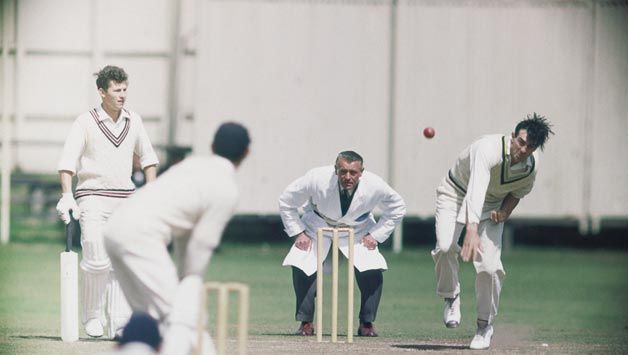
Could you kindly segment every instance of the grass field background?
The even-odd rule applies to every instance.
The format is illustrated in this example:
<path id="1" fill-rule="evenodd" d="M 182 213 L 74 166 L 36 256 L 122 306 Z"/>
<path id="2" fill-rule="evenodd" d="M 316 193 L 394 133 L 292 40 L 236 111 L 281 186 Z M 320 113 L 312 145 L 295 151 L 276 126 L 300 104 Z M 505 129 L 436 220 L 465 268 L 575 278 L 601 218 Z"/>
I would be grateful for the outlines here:
<path id="1" fill-rule="evenodd" d="M 251 286 L 251 353 L 316 353 L 345 352 L 352 349 L 358 352 L 381 353 L 433 350 L 447 352 L 458 352 L 465 348 L 474 332 L 475 322 L 474 272 L 470 263 L 461 266 L 463 324 L 456 330 L 446 329 L 442 323 L 442 301 L 436 297 L 432 262 L 428 248 L 409 249 L 398 255 L 384 251 L 390 268 L 384 275 L 384 292 L 376 324 L 381 337 L 373 339 L 356 338 L 356 344 L 316 344 L 313 339 L 291 336 L 298 324 L 294 320 L 294 302 L 290 269 L 279 266 L 289 246 L 283 245 L 253 244 L 224 244 L 212 260 L 207 279 L 245 282 Z M 628 286 L 628 252 L 516 248 L 502 259 L 507 270 L 492 352 L 557 352 L 568 353 L 589 352 L 628 353 L 628 309 L 626 305 Z M 28 238 L 0 247 L 0 354 L 89 354 L 114 348 L 111 341 L 81 339 L 78 343 L 66 344 L 59 341 L 59 254 L 62 248 L 61 241 L 50 239 L 37 242 Z M 339 328 L 344 335 L 346 327 L 344 298 L 341 298 Z M 329 319 L 327 314 L 325 328 L 329 333 Z M 341 286 L 341 297 L 345 294 Z"/>

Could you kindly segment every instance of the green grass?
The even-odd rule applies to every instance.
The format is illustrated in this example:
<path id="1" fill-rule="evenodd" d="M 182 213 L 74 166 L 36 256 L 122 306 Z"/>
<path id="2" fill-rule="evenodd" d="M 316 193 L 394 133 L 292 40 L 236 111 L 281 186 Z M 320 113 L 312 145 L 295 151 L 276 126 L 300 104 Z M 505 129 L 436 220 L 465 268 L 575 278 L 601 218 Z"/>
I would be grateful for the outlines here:
<path id="1" fill-rule="evenodd" d="M 534 338 L 581 343 L 598 342 L 623 345 L 625 350 L 628 340 L 628 309 L 625 305 L 628 288 L 628 255 L 624 253 L 615 253 L 600 251 L 593 252 L 566 250 L 520 250 L 505 261 L 510 272 L 504 288 L 502 310 L 505 321 L 522 324 L 535 324 Z"/>
<path id="2" fill-rule="evenodd" d="M 500 313 L 496 322 L 496 336 L 516 338 L 518 343 L 497 347 L 503 351 L 528 352 L 520 345 L 546 343 L 559 345 L 559 352 L 628 352 L 628 309 L 625 304 L 628 287 L 628 254 L 621 252 L 517 248 L 503 259 L 507 274 L 502 294 Z M 114 346 L 111 341 L 83 341 L 70 345 L 59 342 L 59 287 L 58 259 L 62 246 L 60 241 L 55 243 L 15 242 L 0 248 L 0 354 L 80 354 L 106 350 Z M 436 297 L 432 260 L 428 249 L 412 249 L 397 255 L 385 252 L 390 269 L 384 275 L 384 292 L 376 324 L 380 332 L 380 340 L 425 344 L 467 344 L 474 331 L 474 273 L 470 264 L 464 264 L 461 271 L 463 323 L 457 330 L 447 330 L 442 324 L 442 301 Z M 290 269 L 280 265 L 289 245 L 227 245 L 222 246 L 211 262 L 208 279 L 246 282 L 251 288 L 251 338 L 295 341 L 296 337 L 288 337 L 296 328 Z M 339 328 L 343 334 L 346 327 L 344 292 L 341 286 L 341 295 Z M 329 284 L 327 284 L 326 304 L 329 309 Z M 356 289 L 356 308 L 359 293 Z"/>

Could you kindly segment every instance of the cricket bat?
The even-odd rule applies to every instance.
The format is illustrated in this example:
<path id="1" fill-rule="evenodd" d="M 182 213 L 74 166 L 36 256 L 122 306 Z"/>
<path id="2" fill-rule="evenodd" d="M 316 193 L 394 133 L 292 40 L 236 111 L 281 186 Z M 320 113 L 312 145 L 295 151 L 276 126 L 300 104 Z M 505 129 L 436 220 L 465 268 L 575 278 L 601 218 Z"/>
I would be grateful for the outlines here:
<path id="1" fill-rule="evenodd" d="M 78 311 L 78 254 L 71 250 L 73 237 L 79 232 L 79 226 L 76 220 L 72 219 L 70 211 L 71 222 L 66 225 L 66 250 L 60 254 L 60 289 L 61 311 L 61 338 L 63 342 L 73 342 L 78 340 L 79 336 Z"/>

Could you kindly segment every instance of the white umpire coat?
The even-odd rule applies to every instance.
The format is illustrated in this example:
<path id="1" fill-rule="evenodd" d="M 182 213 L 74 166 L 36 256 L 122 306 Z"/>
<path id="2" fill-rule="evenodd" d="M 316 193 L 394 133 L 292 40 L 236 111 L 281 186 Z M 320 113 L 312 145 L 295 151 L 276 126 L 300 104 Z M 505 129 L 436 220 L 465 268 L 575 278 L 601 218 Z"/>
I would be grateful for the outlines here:
<path id="1" fill-rule="evenodd" d="M 279 210 L 286 233 L 293 237 L 304 231 L 313 240 L 310 249 L 306 251 L 300 250 L 294 244 L 283 262 L 283 266 L 295 266 L 311 276 L 317 270 L 317 251 L 316 235 L 318 228 L 341 226 L 351 227 L 355 230 L 354 265 L 360 272 L 375 269 L 387 269 L 386 261 L 377 248 L 369 251 L 362 243 L 362 238 L 369 234 L 380 243 L 385 241 L 400 222 L 406 211 L 405 203 L 399 194 L 394 190 L 380 177 L 367 171 L 362 174 L 347 213 L 343 217 L 341 213 L 338 178 L 333 165 L 313 169 L 290 184 L 279 197 Z M 341 251 L 346 257 L 348 254 L 347 235 L 340 234 L 339 246 Z M 324 255 L 328 255 L 331 245 L 331 233 L 324 240 Z M 376 222 L 373 213 L 374 208 L 381 210 L 381 215 Z M 298 213 L 303 206 L 303 215 Z"/>

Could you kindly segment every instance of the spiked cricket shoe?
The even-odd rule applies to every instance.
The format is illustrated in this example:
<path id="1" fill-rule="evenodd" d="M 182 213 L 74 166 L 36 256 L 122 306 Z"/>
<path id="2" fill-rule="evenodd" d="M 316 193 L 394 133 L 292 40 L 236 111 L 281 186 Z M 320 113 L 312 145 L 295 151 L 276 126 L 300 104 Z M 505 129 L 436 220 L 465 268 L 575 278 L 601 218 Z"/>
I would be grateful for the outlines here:
<path id="1" fill-rule="evenodd" d="M 85 332 L 88 336 L 93 337 L 99 337 L 103 336 L 104 332 L 103 326 L 99 319 L 95 318 L 92 318 L 85 323 Z"/>
<path id="2" fill-rule="evenodd" d="M 447 328 L 457 328 L 461 322 L 460 299 L 459 293 L 455 298 L 445 298 L 444 311 L 443 310 L 444 318 L 444 322 Z"/>
<path id="3" fill-rule="evenodd" d="M 470 349 L 480 350 L 489 349 L 491 340 L 493 333 L 493 329 L 492 325 L 488 325 L 483 328 L 478 327 L 475 335 L 470 344 Z"/>

